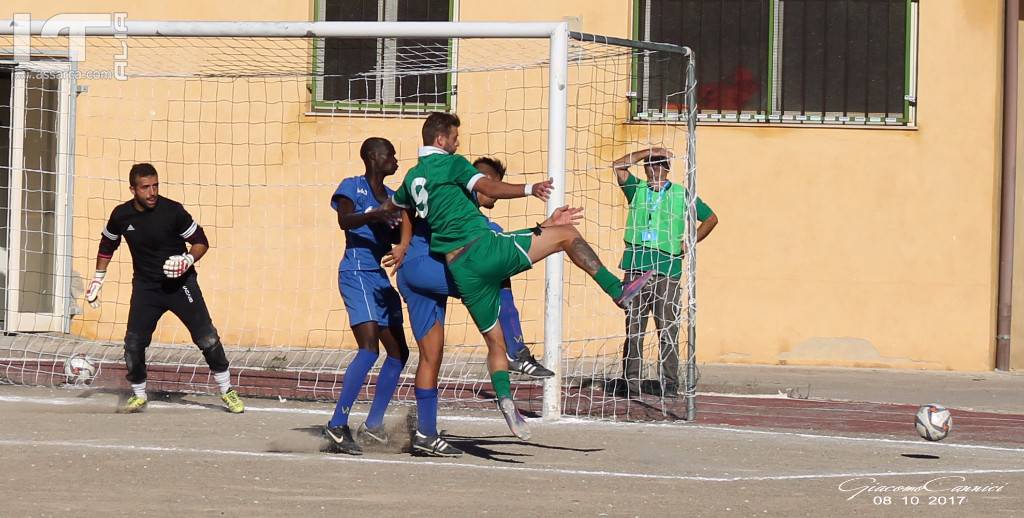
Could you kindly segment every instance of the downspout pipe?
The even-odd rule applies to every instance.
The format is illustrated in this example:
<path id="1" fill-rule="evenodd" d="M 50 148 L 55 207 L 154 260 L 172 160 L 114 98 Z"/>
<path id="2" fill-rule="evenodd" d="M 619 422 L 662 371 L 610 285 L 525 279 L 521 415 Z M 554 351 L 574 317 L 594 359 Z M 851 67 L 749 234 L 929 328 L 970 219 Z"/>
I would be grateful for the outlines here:
<path id="1" fill-rule="evenodd" d="M 1013 263 L 1016 183 L 1016 160 L 1018 109 L 1018 28 L 1020 17 L 1020 0 L 1005 0 L 1004 35 L 1002 159 L 1000 232 L 999 238 L 998 299 L 996 333 L 996 370 L 1008 371 L 1010 367 Z"/>

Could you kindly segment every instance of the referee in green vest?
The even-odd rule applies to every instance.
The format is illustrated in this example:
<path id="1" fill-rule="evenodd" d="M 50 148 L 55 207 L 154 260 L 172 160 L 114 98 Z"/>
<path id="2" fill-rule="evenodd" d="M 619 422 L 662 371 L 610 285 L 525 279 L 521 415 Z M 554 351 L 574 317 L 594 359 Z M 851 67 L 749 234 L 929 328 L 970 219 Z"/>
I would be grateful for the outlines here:
<path id="1" fill-rule="evenodd" d="M 623 382 L 616 385 L 616 394 L 623 397 L 638 397 L 641 392 L 677 398 L 679 387 L 679 333 L 681 310 L 680 298 L 681 294 L 680 283 L 685 252 L 686 212 L 689 194 L 683 186 L 668 180 L 673 153 L 668 149 L 653 147 L 624 155 L 613 163 L 613 171 L 629 205 L 624 238 L 625 248 L 620 267 L 626 272 L 624 281 L 628 282 L 646 271 L 655 270 L 655 274 L 626 310 L 626 338 L 623 350 Z M 651 312 L 659 333 L 660 363 L 660 389 L 643 387 L 641 383 L 641 368 L 643 349 L 643 334 Z M 703 240 L 718 223 L 717 215 L 697 196 L 696 215 L 700 224 L 696 231 L 696 242 Z M 629 168 L 643 161 L 646 180 L 641 180 L 629 172 Z"/>

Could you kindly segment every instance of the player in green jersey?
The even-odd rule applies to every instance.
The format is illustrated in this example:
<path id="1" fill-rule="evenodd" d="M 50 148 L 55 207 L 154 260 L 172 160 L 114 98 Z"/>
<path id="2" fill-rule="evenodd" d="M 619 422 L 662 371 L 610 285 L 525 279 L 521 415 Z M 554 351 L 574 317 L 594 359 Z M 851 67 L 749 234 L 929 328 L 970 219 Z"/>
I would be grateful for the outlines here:
<path id="1" fill-rule="evenodd" d="M 531 268 L 533 264 L 557 252 L 565 252 L 575 265 L 592 277 L 620 308 L 625 308 L 655 272 L 648 272 L 624 284 L 602 264 L 596 253 L 573 225 L 536 226 L 530 229 L 501 233 L 491 230 L 482 216 L 474 193 L 497 199 L 510 199 L 531 196 L 547 201 L 553 188 L 551 179 L 531 184 L 510 184 L 484 176 L 464 157 L 455 153 L 459 145 L 459 119 L 455 114 L 433 113 L 424 122 L 422 133 L 424 146 L 420 148 L 418 164 L 410 169 L 391 202 L 428 222 L 431 229 L 430 251 L 444 256 L 463 301 L 488 346 L 488 367 L 500 409 L 513 433 L 522 440 L 530 436 L 525 421 L 515 408 L 512 398 L 503 333 L 498 323 L 502 284 L 506 279 Z M 405 251 L 393 251 L 400 262 Z M 403 225 L 411 224 L 411 216 L 403 219 Z"/>

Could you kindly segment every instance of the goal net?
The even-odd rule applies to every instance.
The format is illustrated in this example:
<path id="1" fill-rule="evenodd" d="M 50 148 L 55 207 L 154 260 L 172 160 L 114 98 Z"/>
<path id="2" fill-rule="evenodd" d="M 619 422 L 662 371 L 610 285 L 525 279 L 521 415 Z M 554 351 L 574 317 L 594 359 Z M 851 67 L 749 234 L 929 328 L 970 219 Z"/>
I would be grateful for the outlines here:
<path id="1" fill-rule="evenodd" d="M 160 174 L 160 195 L 180 201 L 206 231 L 212 248 L 196 267 L 205 298 L 232 365 L 232 382 L 243 395 L 334 399 L 356 346 L 338 290 L 337 269 L 346 242 L 328 202 L 340 180 L 364 173 L 358 150 L 364 138 L 387 137 L 397 148 L 400 171 L 385 182 L 395 188 L 415 161 L 423 118 L 431 111 L 453 111 L 462 119 L 460 153 L 471 159 L 490 156 L 508 165 L 508 182 L 537 182 L 551 176 L 564 187 L 564 203 L 585 209 L 579 230 L 616 275 L 626 246 L 629 203 L 612 170 L 611 161 L 630 151 L 657 145 L 674 151 L 669 180 L 695 193 L 693 62 L 687 48 L 570 34 L 566 48 L 553 54 L 550 36 L 509 34 L 538 24 L 437 24 L 443 30 L 409 31 L 410 24 L 223 24 L 210 36 L 210 24 L 111 21 L 111 27 L 79 39 L 45 34 L 45 26 L 4 23 L 0 39 L 0 165 L 2 297 L 3 344 L 0 348 L 0 380 L 26 384 L 62 384 L 64 360 L 83 352 L 100 362 L 99 385 L 124 386 L 123 340 L 132 288 L 131 256 L 125 245 L 115 254 L 96 310 L 82 298 L 92 274 L 101 231 L 114 206 L 131 198 L 126 174 L 133 163 L 151 162 Z M 694 392 L 695 258 L 677 260 L 676 291 L 654 288 L 642 303 L 669 317 L 660 336 L 653 321 L 634 335 L 642 354 L 637 393 L 621 391 L 626 317 L 588 276 L 559 255 L 561 272 L 544 262 L 511 280 L 527 343 L 535 355 L 560 372 L 559 379 L 545 383 L 513 376 L 514 393 L 523 410 L 615 419 L 683 419 Z M 492 397 L 481 336 L 459 301 L 451 300 L 439 396 L 445 404 L 467 406 L 487 404 Z M 179 321 L 169 312 L 160 322 L 147 355 L 150 389 L 206 393 L 217 388 L 200 354 Z M 485 214 L 507 230 L 532 227 L 551 210 L 536 199 L 503 201 Z M 694 198 L 669 218 L 685 223 L 682 249 L 694 250 Z M 412 354 L 395 401 L 412 401 L 417 349 L 408 332 Z M 678 332 L 679 365 L 658 365 L 673 328 Z M 671 368 L 679 373 L 681 398 L 664 397 L 659 388 Z M 546 24 L 544 31 L 565 36 L 565 24 Z M 361 399 L 373 397 L 373 372 Z M 630 171 L 644 181 L 643 164 Z"/>

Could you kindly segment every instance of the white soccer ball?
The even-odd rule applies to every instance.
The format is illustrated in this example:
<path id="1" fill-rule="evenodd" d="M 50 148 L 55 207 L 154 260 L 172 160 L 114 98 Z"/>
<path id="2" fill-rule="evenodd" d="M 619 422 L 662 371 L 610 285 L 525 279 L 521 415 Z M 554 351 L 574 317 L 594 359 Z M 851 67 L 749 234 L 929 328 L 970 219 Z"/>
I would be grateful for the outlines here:
<path id="1" fill-rule="evenodd" d="M 93 359 L 82 353 L 78 353 L 67 359 L 64 364 L 64 373 L 68 384 L 79 385 L 89 385 L 94 379 L 98 370 L 98 365 Z"/>
<path id="2" fill-rule="evenodd" d="M 938 441 L 944 439 L 949 433 L 952 427 L 952 417 L 948 409 L 938 404 L 928 404 L 920 407 L 916 413 L 915 426 L 920 436 L 925 439 L 931 441 Z"/>

